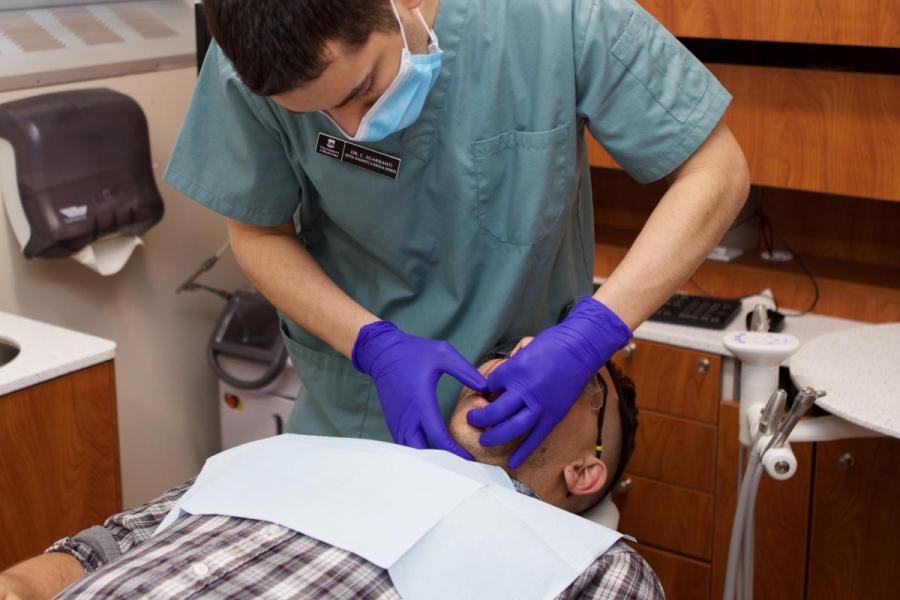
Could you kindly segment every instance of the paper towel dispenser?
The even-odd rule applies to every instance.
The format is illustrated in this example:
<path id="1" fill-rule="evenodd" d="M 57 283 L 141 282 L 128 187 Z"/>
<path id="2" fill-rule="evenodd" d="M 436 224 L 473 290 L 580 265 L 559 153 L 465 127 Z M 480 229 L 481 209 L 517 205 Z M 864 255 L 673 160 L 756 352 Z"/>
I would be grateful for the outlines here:
<path id="1" fill-rule="evenodd" d="M 121 236 L 135 238 L 162 220 L 164 208 L 152 170 L 147 122 L 141 107 L 129 96 L 106 89 L 87 89 L 35 96 L 0 105 L 0 187 L 12 227 L 25 256 L 53 258 L 73 255 L 100 240 Z"/>

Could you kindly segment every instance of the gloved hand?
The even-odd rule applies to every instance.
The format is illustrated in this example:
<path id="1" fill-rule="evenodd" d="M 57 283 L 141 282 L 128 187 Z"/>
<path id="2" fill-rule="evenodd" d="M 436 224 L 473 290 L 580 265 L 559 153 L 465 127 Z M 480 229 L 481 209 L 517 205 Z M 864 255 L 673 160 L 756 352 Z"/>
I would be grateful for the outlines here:
<path id="1" fill-rule="evenodd" d="M 379 321 L 361 328 L 352 352 L 352 362 L 355 368 L 373 378 L 389 431 L 396 443 L 419 449 L 431 447 L 448 451 L 468 460 L 472 460 L 472 456 L 455 442 L 448 433 L 440 411 L 436 391 L 437 384 L 442 374 L 449 374 L 471 389 L 486 391 L 487 383 L 481 373 L 448 342 L 425 339 L 406 334 L 389 321 Z"/>
<path id="2" fill-rule="evenodd" d="M 488 385 L 491 393 L 502 394 L 488 406 L 468 412 L 468 420 L 473 426 L 487 430 L 479 440 L 485 446 L 503 445 L 528 434 L 509 459 L 510 468 L 518 468 L 566 415 L 591 378 L 609 359 L 613 353 L 625 345 L 633 335 L 627 325 L 606 306 L 588 296 L 581 300 L 561 323 L 542 332 L 534 340 L 489 374 Z"/>

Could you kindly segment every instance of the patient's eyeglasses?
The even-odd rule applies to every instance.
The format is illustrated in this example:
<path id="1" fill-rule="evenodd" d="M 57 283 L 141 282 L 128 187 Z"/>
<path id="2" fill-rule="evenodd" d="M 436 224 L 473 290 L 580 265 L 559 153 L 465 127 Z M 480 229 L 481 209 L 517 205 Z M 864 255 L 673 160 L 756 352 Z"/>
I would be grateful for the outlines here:
<path id="1" fill-rule="evenodd" d="M 592 390 L 591 408 L 598 411 L 598 435 L 595 447 L 598 459 L 600 458 L 603 450 L 603 443 L 602 439 L 605 411 L 608 395 L 608 386 L 605 380 L 599 372 L 597 372 L 591 385 L 599 389 L 599 394 L 596 390 Z M 512 350 L 504 351 L 499 350 L 491 353 L 491 359 L 496 360 L 509 360 Z M 485 399 L 492 403 L 502 394 L 498 392 L 491 392 L 486 395 Z"/>
<path id="2" fill-rule="evenodd" d="M 608 386 L 605 380 L 599 371 L 595 375 L 595 379 L 600 389 L 600 404 L 597 408 L 598 412 L 598 436 L 596 446 L 596 451 L 598 458 L 601 456 L 603 449 L 603 443 L 602 438 L 605 414 L 608 396 Z"/>

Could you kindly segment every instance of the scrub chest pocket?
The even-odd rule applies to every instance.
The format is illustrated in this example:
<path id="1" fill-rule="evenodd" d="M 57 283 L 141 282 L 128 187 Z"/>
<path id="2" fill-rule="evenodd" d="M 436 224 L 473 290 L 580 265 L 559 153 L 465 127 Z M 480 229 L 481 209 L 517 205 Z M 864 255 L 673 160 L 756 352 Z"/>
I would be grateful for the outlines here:
<path id="1" fill-rule="evenodd" d="M 548 131 L 534 132 L 507 132 L 493 138 L 472 143 L 470 149 L 473 167 L 475 191 L 475 210 L 479 226 L 501 242 L 525 246 L 530 246 L 546 238 L 555 227 L 566 205 L 574 199 L 576 186 L 576 144 L 571 123 Z"/>

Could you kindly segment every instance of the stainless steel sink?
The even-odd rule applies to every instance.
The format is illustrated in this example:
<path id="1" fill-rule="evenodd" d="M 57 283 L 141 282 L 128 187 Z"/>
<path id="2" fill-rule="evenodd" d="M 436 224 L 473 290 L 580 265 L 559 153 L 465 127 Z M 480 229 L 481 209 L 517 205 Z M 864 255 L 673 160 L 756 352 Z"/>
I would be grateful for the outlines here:
<path id="1" fill-rule="evenodd" d="M 0 368 L 15 359 L 20 350 L 18 346 L 12 342 L 0 338 Z"/>

